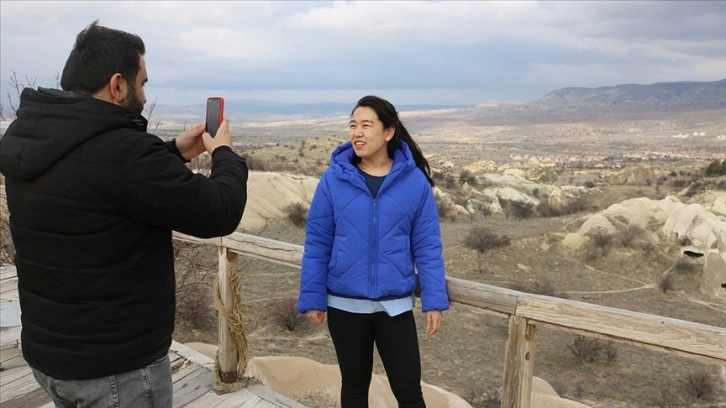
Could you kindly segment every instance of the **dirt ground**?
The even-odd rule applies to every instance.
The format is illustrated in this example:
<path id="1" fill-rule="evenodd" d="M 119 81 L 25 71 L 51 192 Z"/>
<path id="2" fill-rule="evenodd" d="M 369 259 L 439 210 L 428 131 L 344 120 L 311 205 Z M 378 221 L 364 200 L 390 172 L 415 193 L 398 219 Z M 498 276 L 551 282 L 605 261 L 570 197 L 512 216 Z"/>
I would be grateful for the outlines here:
<path id="1" fill-rule="evenodd" d="M 697 273 L 678 276 L 673 289 L 665 293 L 658 289 L 657 281 L 676 259 L 675 253 L 613 246 L 603 257 L 586 261 L 579 255 L 564 249 L 560 243 L 566 232 L 576 230 L 583 221 L 583 213 L 569 216 L 520 220 L 506 219 L 503 215 L 460 217 L 456 220 L 441 220 L 448 275 L 490 284 L 564 297 L 575 300 L 720 326 L 726 321 L 726 304 L 715 305 L 703 298 L 697 289 Z M 562 396 L 594 407 L 615 408 L 657 406 L 650 403 L 690 374 L 707 373 L 714 381 L 716 387 L 713 399 L 697 402 L 700 407 L 726 407 L 726 368 L 619 343 L 606 344 L 609 358 L 602 354 L 593 362 L 581 363 L 570 349 L 576 339 L 576 335 L 542 327 L 537 330 L 535 374 L 549 382 Z M 417 313 L 422 357 L 423 380 L 452 392 L 483 407 L 497 406 L 494 399 L 481 403 L 482 394 L 495 392 L 501 386 L 507 328 L 506 318 L 454 303 L 444 315 L 444 326 L 440 333 L 430 338 L 424 334 L 423 313 Z M 298 270 L 244 257 L 241 262 L 246 335 L 251 356 L 288 355 L 310 358 L 323 363 L 337 363 L 326 326 L 315 326 L 304 318 L 292 332 L 286 329 L 277 315 L 284 300 L 297 298 Z M 473 225 L 482 225 L 511 238 L 511 245 L 479 254 L 465 246 L 464 239 Z M 195 328 L 183 321 L 178 322 L 175 340 L 183 342 L 191 341 L 218 342 L 214 319 Z M 272 222 L 257 235 L 298 244 L 303 244 L 304 230 L 283 220 Z M 212 265 L 216 263 L 214 250 L 202 249 Z M 382 366 L 376 357 L 375 372 L 384 373 Z M 614 195 L 625 196 L 631 193 L 621 191 Z M 211 271 L 207 276 L 207 283 L 213 279 Z"/>

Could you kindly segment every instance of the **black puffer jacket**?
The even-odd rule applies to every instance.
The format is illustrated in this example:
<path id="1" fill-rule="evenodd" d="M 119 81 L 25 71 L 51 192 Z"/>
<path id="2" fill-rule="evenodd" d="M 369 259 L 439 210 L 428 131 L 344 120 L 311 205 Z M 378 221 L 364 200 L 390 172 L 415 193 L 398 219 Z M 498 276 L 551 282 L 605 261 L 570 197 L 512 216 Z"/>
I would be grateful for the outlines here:
<path id="1" fill-rule="evenodd" d="M 54 90 L 25 88 L 16 118 L 0 140 L 0 171 L 5 176 L 12 237 L 15 245 L 19 292 L 22 315 L 22 350 L 28 364 L 57 379 L 87 379 L 141 368 L 167 354 L 174 326 L 175 286 L 171 230 L 202 237 L 227 235 L 238 227 L 246 202 L 247 167 L 244 160 L 227 147 L 216 148 L 212 157 L 212 174 L 208 177 L 190 172 L 173 142 L 166 142 L 146 132 L 146 120 L 118 106 L 93 98 Z"/>

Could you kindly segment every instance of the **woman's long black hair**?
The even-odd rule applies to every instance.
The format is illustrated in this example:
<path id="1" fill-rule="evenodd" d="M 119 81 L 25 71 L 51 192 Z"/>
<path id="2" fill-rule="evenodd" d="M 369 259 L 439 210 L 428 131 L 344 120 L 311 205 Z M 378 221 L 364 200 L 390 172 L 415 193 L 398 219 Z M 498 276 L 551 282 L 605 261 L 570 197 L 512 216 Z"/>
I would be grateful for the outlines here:
<path id="1" fill-rule="evenodd" d="M 430 174 L 431 172 L 430 167 L 420 148 L 412 138 L 398 117 L 398 113 L 393 105 L 386 100 L 376 96 L 368 95 L 360 99 L 350 114 L 352 115 L 358 107 L 368 107 L 373 109 L 383 124 L 384 129 L 395 127 L 394 137 L 388 142 L 387 151 L 390 158 L 394 158 L 394 152 L 399 148 L 401 141 L 405 142 L 412 153 L 415 164 L 424 174 L 432 187 L 434 186 L 434 182 Z M 360 157 L 354 156 L 356 162 L 360 161 Z"/>

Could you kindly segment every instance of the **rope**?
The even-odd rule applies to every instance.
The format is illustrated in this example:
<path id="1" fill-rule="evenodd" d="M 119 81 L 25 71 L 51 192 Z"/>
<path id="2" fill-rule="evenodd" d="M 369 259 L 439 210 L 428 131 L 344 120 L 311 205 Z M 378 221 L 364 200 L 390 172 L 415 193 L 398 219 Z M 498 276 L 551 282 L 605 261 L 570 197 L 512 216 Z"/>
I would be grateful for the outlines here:
<path id="1" fill-rule="evenodd" d="M 226 383 L 222 381 L 221 372 L 219 365 L 219 349 L 215 361 L 215 382 L 212 386 L 216 392 L 221 394 L 234 392 L 246 387 L 249 383 L 251 379 L 242 377 L 246 370 L 249 358 L 247 352 L 247 340 L 244 333 L 241 304 L 240 283 L 236 268 L 228 268 L 226 285 L 231 290 L 231 306 L 228 310 L 223 303 L 221 296 L 219 277 L 215 280 L 214 291 L 215 306 L 220 316 L 223 317 L 232 336 L 235 342 L 237 351 L 237 377 L 234 383 Z"/>

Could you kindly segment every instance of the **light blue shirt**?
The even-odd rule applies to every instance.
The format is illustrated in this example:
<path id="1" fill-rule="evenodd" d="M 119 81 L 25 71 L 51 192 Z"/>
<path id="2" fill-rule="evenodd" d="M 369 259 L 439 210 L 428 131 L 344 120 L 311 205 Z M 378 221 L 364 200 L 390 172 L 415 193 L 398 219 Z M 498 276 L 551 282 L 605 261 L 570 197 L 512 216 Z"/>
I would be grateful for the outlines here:
<path id="1" fill-rule="evenodd" d="M 328 294 L 327 298 L 328 306 L 332 307 L 352 313 L 370 314 L 377 312 L 385 312 L 392 317 L 414 309 L 415 300 L 413 292 L 409 297 L 379 301 L 364 299 L 356 299 L 340 297 Z"/>

